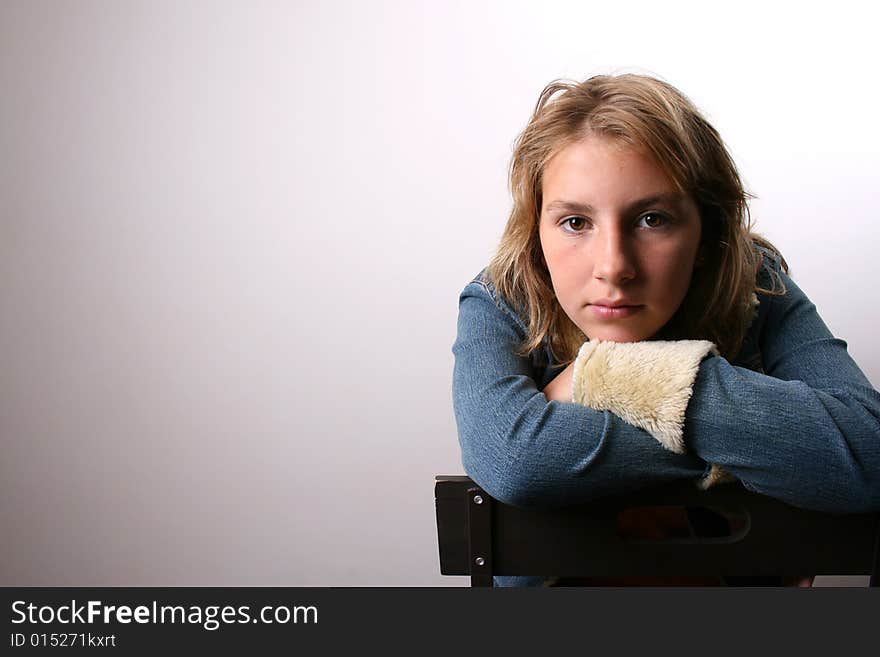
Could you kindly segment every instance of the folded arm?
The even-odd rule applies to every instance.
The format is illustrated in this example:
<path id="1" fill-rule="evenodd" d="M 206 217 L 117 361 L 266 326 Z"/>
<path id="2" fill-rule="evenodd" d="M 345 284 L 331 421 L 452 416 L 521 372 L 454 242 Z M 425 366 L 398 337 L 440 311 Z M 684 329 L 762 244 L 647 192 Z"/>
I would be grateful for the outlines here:
<path id="1" fill-rule="evenodd" d="M 706 462 L 692 454 L 675 454 L 665 449 L 644 430 L 626 423 L 609 411 L 598 411 L 570 402 L 548 401 L 535 382 L 535 369 L 529 359 L 514 355 L 526 332 L 521 320 L 479 281 L 467 285 L 460 298 L 458 332 L 454 347 L 453 401 L 465 471 L 495 498 L 518 506 L 571 504 L 677 479 L 698 479 L 707 472 Z"/>
<path id="2" fill-rule="evenodd" d="M 845 341 L 834 338 L 807 297 L 790 278 L 781 273 L 788 291 L 784 296 L 763 296 L 766 316 L 759 339 L 765 374 L 734 366 L 721 357 L 711 357 L 702 362 L 686 417 L 685 441 L 689 449 L 704 459 L 717 463 L 741 480 L 746 487 L 798 506 L 833 512 L 880 511 L 880 396 L 848 354 Z"/>

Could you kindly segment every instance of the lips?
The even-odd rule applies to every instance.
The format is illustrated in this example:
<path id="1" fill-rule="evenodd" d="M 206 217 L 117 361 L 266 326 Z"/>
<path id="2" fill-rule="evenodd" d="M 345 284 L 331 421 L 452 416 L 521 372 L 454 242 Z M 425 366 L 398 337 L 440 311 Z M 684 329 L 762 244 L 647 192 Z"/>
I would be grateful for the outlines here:
<path id="1" fill-rule="evenodd" d="M 623 305 L 618 302 L 618 305 L 606 305 L 597 303 L 588 305 L 589 310 L 598 317 L 604 319 L 619 319 L 628 317 L 640 311 L 645 306 L 639 305 Z"/>
<path id="2" fill-rule="evenodd" d="M 626 307 L 637 307 L 641 304 L 636 304 L 628 300 L 622 299 L 614 300 L 604 299 L 600 299 L 595 301 L 590 305 L 602 306 L 611 308 Z"/>

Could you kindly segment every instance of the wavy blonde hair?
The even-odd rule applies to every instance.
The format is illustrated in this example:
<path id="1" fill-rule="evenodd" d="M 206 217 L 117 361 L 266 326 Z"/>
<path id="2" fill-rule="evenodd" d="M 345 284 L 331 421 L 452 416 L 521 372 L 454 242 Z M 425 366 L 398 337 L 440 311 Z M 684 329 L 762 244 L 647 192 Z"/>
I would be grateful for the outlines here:
<path id="1" fill-rule="evenodd" d="M 720 136 L 685 95 L 666 82 L 645 75 L 594 76 L 582 82 L 556 80 L 544 87 L 528 125 L 516 140 L 508 174 L 513 207 L 498 248 L 489 265 L 489 274 L 501 294 L 528 319 L 528 334 L 518 353 L 525 356 L 540 348 L 547 337 L 555 360 L 562 366 L 572 362 L 587 336 L 569 319 L 557 301 L 539 240 L 543 171 L 549 160 L 564 148 L 590 134 L 613 138 L 650 154 L 679 190 L 694 198 L 702 220 L 702 266 L 695 271 L 685 297 L 676 313 L 654 338 L 659 339 L 705 339 L 714 342 L 723 356 L 731 360 L 739 351 L 754 314 L 753 293 L 782 294 L 786 291 L 780 279 L 770 290 L 758 287 L 755 279 L 762 260 L 757 244 L 778 255 L 786 272 L 788 265 L 774 246 L 753 231 L 747 201 L 754 196 L 745 191 L 739 173 Z"/>

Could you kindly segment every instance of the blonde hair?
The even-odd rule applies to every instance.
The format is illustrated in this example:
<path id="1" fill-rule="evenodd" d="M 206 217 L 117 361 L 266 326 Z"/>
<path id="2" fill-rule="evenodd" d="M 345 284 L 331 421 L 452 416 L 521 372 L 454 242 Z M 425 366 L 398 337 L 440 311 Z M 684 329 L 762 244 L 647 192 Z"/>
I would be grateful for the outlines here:
<path id="1" fill-rule="evenodd" d="M 499 292 L 528 319 L 528 334 L 518 353 L 529 356 L 548 338 L 554 358 L 561 366 L 570 363 L 587 337 L 566 315 L 556 299 L 541 247 L 538 233 L 542 199 L 542 174 L 548 161 L 561 150 L 591 133 L 612 138 L 641 149 L 653 157 L 680 192 L 690 194 L 699 208 L 702 225 L 703 265 L 695 271 L 681 306 L 655 339 L 708 339 L 717 345 L 722 356 L 732 358 L 738 353 L 753 316 L 753 294 L 758 291 L 771 294 L 784 294 L 782 282 L 771 290 L 758 287 L 755 279 L 763 257 L 754 245 L 759 245 L 782 257 L 774 246 L 752 231 L 747 194 L 734 163 L 717 131 L 705 120 L 687 97 L 664 81 L 643 75 L 628 74 L 592 77 L 582 82 L 555 80 L 543 89 L 529 123 L 516 141 L 508 175 L 513 207 L 497 251 L 487 269 Z"/>

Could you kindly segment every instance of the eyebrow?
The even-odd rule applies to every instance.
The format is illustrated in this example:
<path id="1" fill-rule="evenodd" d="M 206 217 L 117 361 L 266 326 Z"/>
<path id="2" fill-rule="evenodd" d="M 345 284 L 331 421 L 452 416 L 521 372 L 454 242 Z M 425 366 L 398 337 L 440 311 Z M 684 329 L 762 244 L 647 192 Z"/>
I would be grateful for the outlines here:
<path id="1" fill-rule="evenodd" d="M 682 202 L 683 198 L 681 194 L 672 192 L 670 193 L 661 193 L 642 198 L 630 204 L 626 209 L 629 212 L 648 206 L 658 204 L 678 205 Z M 558 210 L 569 212 L 592 213 L 595 209 L 589 204 L 563 200 L 555 200 L 548 205 L 546 209 L 547 212 Z"/>

